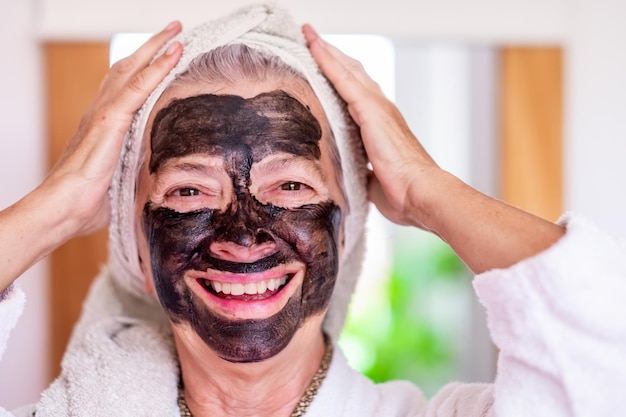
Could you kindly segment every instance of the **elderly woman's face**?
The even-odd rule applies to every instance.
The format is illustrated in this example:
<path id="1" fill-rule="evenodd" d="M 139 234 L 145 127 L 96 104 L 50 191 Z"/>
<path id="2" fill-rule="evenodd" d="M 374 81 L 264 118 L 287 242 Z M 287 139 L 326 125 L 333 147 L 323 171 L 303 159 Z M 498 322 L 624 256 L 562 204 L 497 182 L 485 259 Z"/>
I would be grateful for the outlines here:
<path id="1" fill-rule="evenodd" d="M 324 313 L 329 303 L 337 275 L 342 219 L 345 208 L 336 170 L 328 152 L 329 127 L 319 102 L 307 85 L 294 81 L 290 83 L 243 85 L 235 87 L 178 85 L 160 99 L 152 113 L 145 140 L 149 147 L 138 185 L 138 224 L 143 226 L 144 241 L 140 243 L 140 253 L 147 275 L 151 275 L 159 300 L 174 323 L 189 324 L 208 346 L 224 359 L 235 362 L 252 362 L 272 357 L 283 349 L 306 320 Z"/>

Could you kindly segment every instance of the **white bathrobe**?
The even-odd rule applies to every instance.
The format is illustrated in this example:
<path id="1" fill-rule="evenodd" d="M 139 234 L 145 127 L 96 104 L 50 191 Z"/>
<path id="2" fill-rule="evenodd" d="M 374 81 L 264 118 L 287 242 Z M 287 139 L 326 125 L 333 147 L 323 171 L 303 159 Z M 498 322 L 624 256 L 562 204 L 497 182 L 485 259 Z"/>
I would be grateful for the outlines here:
<path id="1" fill-rule="evenodd" d="M 544 416 L 549 417 L 605 417 L 626 416 L 626 241 L 614 239 L 599 231 L 582 218 L 567 214 L 561 221 L 567 228 L 567 234 L 552 247 L 507 269 L 487 271 L 474 279 L 474 287 L 487 312 L 491 337 L 500 350 L 496 381 L 492 384 L 473 384 L 451 383 L 429 400 L 411 383 L 401 381 L 376 385 L 350 368 L 340 351 L 336 349 L 328 374 L 307 413 L 307 417 L 359 416 L 516 417 Z M 178 366 L 168 324 L 157 306 L 141 302 L 116 286 L 105 270 L 94 284 L 63 361 L 61 375 L 43 394 L 39 402 L 11 413 L 0 409 L 0 416 L 30 416 L 34 410 L 37 416 L 178 416 L 177 398 Z M 19 288 L 12 288 L 0 304 L 0 353 L 4 351 L 7 337 L 23 308 L 24 298 Z"/>

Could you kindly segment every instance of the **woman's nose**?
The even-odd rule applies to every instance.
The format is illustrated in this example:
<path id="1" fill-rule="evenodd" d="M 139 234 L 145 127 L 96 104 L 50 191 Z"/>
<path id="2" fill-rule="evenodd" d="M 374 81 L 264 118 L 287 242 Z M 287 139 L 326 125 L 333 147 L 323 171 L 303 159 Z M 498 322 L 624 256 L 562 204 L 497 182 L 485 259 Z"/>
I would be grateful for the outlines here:
<path id="1" fill-rule="evenodd" d="M 235 262 L 251 263 L 273 254 L 277 248 L 277 243 L 272 234 L 268 229 L 271 218 L 261 205 L 246 191 L 239 194 L 228 210 L 214 217 L 212 223 L 215 228 L 214 239 L 209 245 L 209 251 L 212 256 L 219 259 Z"/>
<path id="2" fill-rule="evenodd" d="M 233 262 L 250 263 L 260 260 L 274 253 L 276 249 L 276 243 L 271 237 L 268 239 L 257 235 L 266 233 L 261 232 L 256 235 L 254 239 L 241 239 L 237 241 L 231 240 L 221 240 L 213 241 L 209 246 L 209 250 L 212 256 L 216 258 Z"/>

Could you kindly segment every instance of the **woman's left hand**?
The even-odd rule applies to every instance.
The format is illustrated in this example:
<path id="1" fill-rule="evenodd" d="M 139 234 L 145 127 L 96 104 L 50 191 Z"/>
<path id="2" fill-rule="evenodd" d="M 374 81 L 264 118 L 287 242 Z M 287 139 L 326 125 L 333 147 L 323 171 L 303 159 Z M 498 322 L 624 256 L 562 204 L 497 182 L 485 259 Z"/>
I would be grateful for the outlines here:
<path id="1" fill-rule="evenodd" d="M 439 168 L 412 133 L 396 106 L 384 96 L 381 89 L 367 74 L 360 63 L 321 39 L 310 25 L 303 25 L 303 31 L 312 55 L 323 72 L 347 104 L 350 114 L 360 129 L 362 140 L 373 169 L 369 190 L 369 198 L 387 218 L 396 223 L 415 226 L 435 233 L 448 243 L 473 271 L 479 272 L 498 267 L 507 267 L 548 247 L 563 235 L 563 228 L 485 195 L 474 189 L 451 174 Z"/>
<path id="2" fill-rule="evenodd" d="M 398 224 L 411 225 L 430 230 L 427 221 L 427 213 L 423 213 L 425 193 L 420 193 L 431 183 L 441 170 L 426 151 L 409 128 L 405 120 L 395 105 L 386 97 L 377 83 L 372 80 L 358 61 L 344 54 L 332 45 L 322 40 L 310 25 L 303 25 L 303 32 L 313 55 L 321 69 L 347 104 L 351 116 L 359 127 L 364 146 L 373 169 L 370 179 L 369 188 L 370 199 L 387 218 Z"/>

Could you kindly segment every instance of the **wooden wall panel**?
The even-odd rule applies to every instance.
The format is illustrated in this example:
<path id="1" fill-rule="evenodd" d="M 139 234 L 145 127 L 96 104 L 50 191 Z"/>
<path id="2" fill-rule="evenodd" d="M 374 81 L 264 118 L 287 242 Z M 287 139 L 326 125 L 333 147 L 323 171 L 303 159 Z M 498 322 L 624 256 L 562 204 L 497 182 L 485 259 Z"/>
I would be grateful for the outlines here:
<path id="1" fill-rule="evenodd" d="M 561 213 L 563 205 L 562 176 L 563 94 L 562 53 L 561 48 L 539 47 L 504 47 L 501 53 L 501 117 L 502 139 L 501 169 L 502 177 L 502 198 L 507 202 L 550 220 L 556 220 Z"/>
<path id="2" fill-rule="evenodd" d="M 76 130 L 82 115 L 91 103 L 108 68 L 108 43 L 50 43 L 45 45 L 45 59 L 47 98 L 47 127 L 50 167 L 54 164 Z M 77 238 L 68 242 L 50 255 L 51 295 L 50 305 L 51 369 L 51 376 L 56 376 L 60 368 L 60 362 L 72 329 L 79 315 L 88 287 L 106 259 L 107 233 L 105 229 L 92 236 Z"/>

